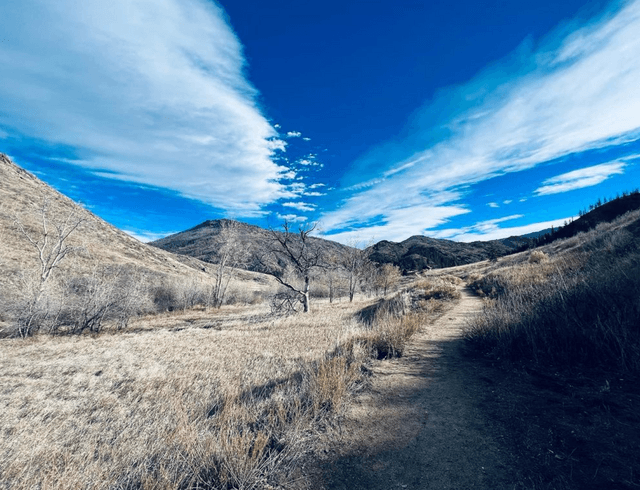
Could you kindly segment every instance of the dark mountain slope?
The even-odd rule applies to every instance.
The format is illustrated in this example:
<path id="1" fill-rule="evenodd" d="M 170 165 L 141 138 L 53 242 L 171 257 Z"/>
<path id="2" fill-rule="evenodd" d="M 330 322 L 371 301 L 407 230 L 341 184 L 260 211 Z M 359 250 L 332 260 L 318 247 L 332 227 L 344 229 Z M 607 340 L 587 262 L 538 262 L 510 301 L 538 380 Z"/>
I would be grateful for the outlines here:
<path id="1" fill-rule="evenodd" d="M 622 215 L 626 213 L 640 208 L 640 193 L 636 191 L 631 193 L 599 205 L 576 220 L 565 225 L 542 237 L 539 244 L 547 244 L 558 239 L 568 238 L 576 235 L 581 232 L 585 232 L 604 222 L 610 222 Z"/>
<path id="2" fill-rule="evenodd" d="M 373 246 L 371 259 L 379 263 L 391 263 L 398 266 L 404 271 L 421 270 L 427 268 L 441 268 L 471 263 L 507 254 L 513 252 L 521 246 L 530 244 L 533 240 L 522 237 L 511 237 L 506 239 L 483 242 L 479 241 L 468 243 L 456 242 L 448 240 L 437 239 L 417 235 L 398 243 L 387 241 L 379 242 Z"/>
<path id="3" fill-rule="evenodd" d="M 154 246 L 171 252 L 196 258 L 206 262 L 217 263 L 219 259 L 218 251 L 224 243 L 224 231 L 230 231 L 251 257 L 257 255 L 270 248 L 269 230 L 245 223 L 227 219 L 207 220 L 191 229 L 149 243 Z M 327 255 L 336 254 L 348 248 L 339 243 L 314 237 L 310 237 L 313 245 L 322 249 Z M 251 270 L 253 261 L 249 260 L 247 267 Z M 295 227 L 291 231 L 296 232 Z"/>

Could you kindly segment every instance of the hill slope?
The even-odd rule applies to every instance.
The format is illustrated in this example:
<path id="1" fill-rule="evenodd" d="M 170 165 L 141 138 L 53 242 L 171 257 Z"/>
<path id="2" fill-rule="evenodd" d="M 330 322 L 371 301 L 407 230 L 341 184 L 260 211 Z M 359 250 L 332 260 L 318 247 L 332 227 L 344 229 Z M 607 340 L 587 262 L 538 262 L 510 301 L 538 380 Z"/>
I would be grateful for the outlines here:
<path id="1" fill-rule="evenodd" d="M 67 279 L 88 274 L 98 266 L 125 266 L 152 280 L 181 281 L 209 281 L 212 277 L 206 269 L 206 265 L 197 259 L 176 255 L 142 243 L 96 216 L 15 164 L 5 155 L 0 153 L 0 289 L 4 295 L 13 296 L 20 293 L 21 277 L 25 272 L 37 269 L 38 260 L 36 250 L 19 230 L 16 224 L 16 218 L 32 236 L 42 236 L 42 215 L 41 211 L 43 196 L 47 196 L 49 203 L 47 218 L 53 221 L 60 221 L 72 214 L 83 221 L 69 237 L 68 244 L 78 249 L 77 253 L 67 257 L 60 263 L 59 276 Z M 259 279 L 248 284 L 249 289 L 255 289 L 260 282 L 270 282 L 266 276 L 243 272 L 243 279 Z"/>
<path id="2" fill-rule="evenodd" d="M 530 244 L 534 240 L 524 237 L 511 237 L 506 239 L 483 242 L 479 241 L 468 243 L 457 242 L 417 235 L 398 243 L 387 241 L 381 241 L 373 246 L 371 259 L 379 263 L 391 263 L 400 267 L 403 271 L 420 270 L 428 268 L 441 268 L 467 264 L 488 259 L 494 256 L 506 255 L 524 245 Z"/>
<path id="3" fill-rule="evenodd" d="M 539 240 L 540 244 L 548 244 L 558 239 L 569 238 L 594 228 L 601 223 L 609 223 L 628 212 L 640 209 L 640 192 L 635 191 L 599 205 L 576 220 L 569 223 L 548 233 Z"/>
<path id="4" fill-rule="evenodd" d="M 270 245 L 268 230 L 245 223 L 227 219 L 219 219 L 206 221 L 190 229 L 150 243 L 150 245 L 175 253 L 197 258 L 205 262 L 217 263 L 219 259 L 218 251 L 224 243 L 223 231 L 228 230 L 233 231 L 236 240 L 240 242 L 249 255 L 255 255 L 267 249 Z M 311 242 L 328 254 L 336 254 L 348 248 L 344 245 L 331 241 L 311 236 Z M 251 269 L 251 260 L 249 260 L 247 268 Z"/>

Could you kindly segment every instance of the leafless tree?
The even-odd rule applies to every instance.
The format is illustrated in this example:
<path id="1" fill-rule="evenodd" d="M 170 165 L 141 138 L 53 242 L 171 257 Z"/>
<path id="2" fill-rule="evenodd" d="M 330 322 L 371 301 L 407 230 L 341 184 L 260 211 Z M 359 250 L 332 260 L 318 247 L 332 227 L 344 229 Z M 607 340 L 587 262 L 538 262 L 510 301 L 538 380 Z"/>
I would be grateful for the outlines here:
<path id="1" fill-rule="evenodd" d="M 299 226 L 297 231 L 292 231 L 289 223 L 285 220 L 282 233 L 271 228 L 267 232 L 267 249 L 262 253 L 258 253 L 255 258 L 257 269 L 264 273 L 272 275 L 280 284 L 298 295 L 303 305 L 303 312 L 310 312 L 309 295 L 310 281 L 314 270 L 325 267 L 324 254 L 322 248 L 318 243 L 314 243 L 310 235 L 316 229 L 316 223 L 303 226 Z M 301 280 L 303 285 L 297 286 L 296 279 Z"/>
<path id="2" fill-rule="evenodd" d="M 338 259 L 341 269 L 344 270 L 347 276 L 348 284 L 349 301 L 352 302 L 358 285 L 364 277 L 371 266 L 367 246 L 362 247 L 357 241 L 349 242 L 349 247 L 345 248 Z"/>
<path id="3" fill-rule="evenodd" d="M 222 307 L 229 283 L 233 276 L 235 269 L 245 264 L 248 259 L 248 253 L 240 241 L 237 232 L 231 227 L 227 227 L 222 230 L 220 234 L 223 244 L 218 251 L 218 262 L 215 267 L 215 281 L 209 291 L 208 304 L 218 308 Z"/>
<path id="4" fill-rule="evenodd" d="M 50 197 L 45 194 L 42 198 L 42 202 L 37 211 L 39 224 L 35 231 L 28 230 L 20 216 L 15 216 L 14 222 L 19 231 L 26 239 L 36 253 L 38 264 L 34 276 L 28 280 L 32 283 L 26 290 L 29 296 L 26 301 L 18 326 L 18 332 L 20 336 L 27 336 L 37 329 L 37 321 L 42 309 L 41 305 L 47 284 L 53 272 L 66 257 L 78 250 L 78 247 L 69 246 L 68 241 L 71 234 L 76 231 L 84 220 L 78 213 L 75 207 L 60 220 L 53 217 L 50 208 Z"/>
<path id="5" fill-rule="evenodd" d="M 386 263 L 377 269 L 376 281 L 378 288 L 382 289 L 385 297 L 389 289 L 396 285 L 399 281 L 402 276 L 399 267 L 392 264 Z"/>
<path id="6" fill-rule="evenodd" d="M 337 257 L 333 256 L 330 261 L 330 265 L 327 269 L 324 275 L 325 281 L 327 283 L 329 294 L 329 300 L 331 304 L 336 296 L 341 296 L 342 293 L 343 281 L 344 278 L 336 262 Z"/>

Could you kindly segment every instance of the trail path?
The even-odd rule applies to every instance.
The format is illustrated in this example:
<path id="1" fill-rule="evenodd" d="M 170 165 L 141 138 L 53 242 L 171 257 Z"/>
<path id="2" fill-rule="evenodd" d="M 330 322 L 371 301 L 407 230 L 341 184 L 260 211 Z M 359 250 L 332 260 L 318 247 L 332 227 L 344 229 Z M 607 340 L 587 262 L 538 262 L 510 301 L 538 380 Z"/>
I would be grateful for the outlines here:
<path id="1" fill-rule="evenodd" d="M 375 366 L 371 389 L 357 397 L 342 427 L 342 438 L 338 445 L 327 446 L 323 480 L 326 489 L 466 489 L 470 488 L 491 489 L 514 488 L 514 461 L 502 443 L 501 428 L 484 415 L 483 404 L 496 402 L 491 396 L 491 372 L 483 362 L 476 362 L 463 354 L 462 330 L 469 318 L 481 309 L 482 302 L 467 289 L 461 289 L 462 298 L 454 308 L 413 338 L 402 358 L 380 362 Z"/>

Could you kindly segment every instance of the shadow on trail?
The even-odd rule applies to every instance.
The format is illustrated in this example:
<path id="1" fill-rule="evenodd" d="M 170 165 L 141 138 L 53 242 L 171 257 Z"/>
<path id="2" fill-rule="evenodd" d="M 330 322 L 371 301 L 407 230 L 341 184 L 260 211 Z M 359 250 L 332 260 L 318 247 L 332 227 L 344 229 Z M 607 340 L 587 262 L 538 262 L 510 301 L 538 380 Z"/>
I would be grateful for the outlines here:
<path id="1" fill-rule="evenodd" d="M 460 336 L 461 319 L 454 308 L 416 337 L 405 357 L 379 363 L 374 370 L 372 389 L 357 399 L 343 427 L 343 439 L 325 458 L 323 464 L 323 483 L 326 489 L 552 489 L 565 490 L 615 488 L 628 489 L 640 488 L 640 461 L 637 457 L 640 445 L 640 380 L 635 375 L 584 371 L 557 373 L 543 366 L 524 365 L 497 365 L 471 348 Z M 466 302 L 474 300 L 466 290 Z"/>
<path id="2" fill-rule="evenodd" d="M 472 312 L 470 292 L 465 291 L 466 305 L 470 313 L 460 316 L 455 308 L 416 337 L 403 358 L 385 361 L 376 366 L 371 392 L 359 397 L 343 427 L 343 439 L 323 463 L 324 483 L 326 489 L 385 489 L 396 488 L 421 489 L 514 488 L 516 462 L 503 443 L 506 436 L 502 427 L 488 416 L 487 408 L 497 402 L 493 388 L 498 371 L 483 359 L 469 355 L 468 348 L 460 334 L 460 326 Z"/>

